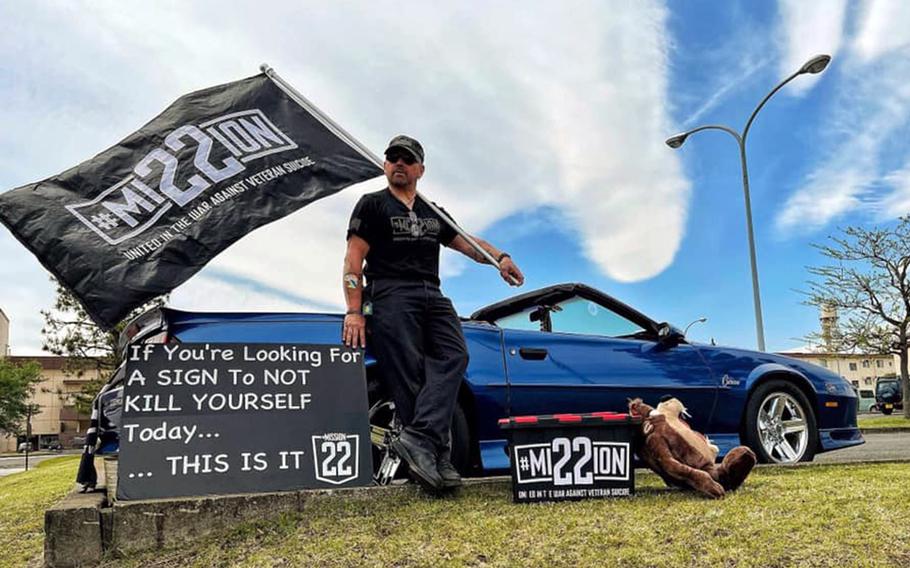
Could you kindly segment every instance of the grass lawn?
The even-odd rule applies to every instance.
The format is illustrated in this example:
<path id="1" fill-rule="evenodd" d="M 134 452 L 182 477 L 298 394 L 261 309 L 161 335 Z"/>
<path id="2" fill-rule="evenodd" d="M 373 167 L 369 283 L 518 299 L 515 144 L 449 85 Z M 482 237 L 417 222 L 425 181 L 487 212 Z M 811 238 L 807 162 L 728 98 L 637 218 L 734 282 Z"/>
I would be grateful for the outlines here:
<path id="1" fill-rule="evenodd" d="M 861 428 L 910 428 L 910 421 L 899 414 L 893 414 L 889 416 L 881 415 L 858 418 L 858 426 Z"/>
<path id="2" fill-rule="evenodd" d="M 29 471 L 0 477 L 0 541 L 0 566 L 23 566 L 32 558 L 40 554 L 43 549 L 44 511 L 70 491 L 73 487 L 80 456 L 63 456 L 45 460 Z"/>
<path id="3" fill-rule="evenodd" d="M 856 464 L 790 468 L 772 467 L 757 469 L 741 490 L 718 502 L 691 494 L 668 489 L 652 474 L 638 474 L 638 494 L 632 499 L 529 505 L 514 505 L 507 483 L 466 487 L 458 499 L 430 499 L 415 491 L 375 494 L 357 501 L 326 498 L 313 502 L 307 511 L 268 522 L 242 525 L 220 538 L 200 541 L 191 547 L 112 561 L 111 566 L 200 566 L 511 566 L 712 566 L 910 566 L 910 464 Z"/>

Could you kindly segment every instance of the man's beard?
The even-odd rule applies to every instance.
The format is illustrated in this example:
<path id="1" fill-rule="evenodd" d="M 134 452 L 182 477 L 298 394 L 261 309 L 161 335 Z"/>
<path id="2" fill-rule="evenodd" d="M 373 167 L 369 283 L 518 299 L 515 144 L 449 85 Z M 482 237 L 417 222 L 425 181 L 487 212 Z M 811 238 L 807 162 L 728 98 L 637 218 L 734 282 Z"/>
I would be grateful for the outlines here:
<path id="1" fill-rule="evenodd" d="M 407 187 L 409 185 L 409 181 L 406 174 L 399 176 L 394 175 L 400 172 L 394 172 L 388 179 L 389 185 L 399 189 Z"/>

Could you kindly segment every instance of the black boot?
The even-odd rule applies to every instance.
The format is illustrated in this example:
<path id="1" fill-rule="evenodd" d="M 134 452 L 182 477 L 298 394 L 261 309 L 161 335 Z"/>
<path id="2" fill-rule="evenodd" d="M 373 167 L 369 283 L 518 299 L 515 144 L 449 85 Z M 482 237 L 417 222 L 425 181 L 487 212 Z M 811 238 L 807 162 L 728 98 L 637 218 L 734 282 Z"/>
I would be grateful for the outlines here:
<path id="1" fill-rule="evenodd" d="M 405 430 L 395 439 L 390 444 L 392 450 L 408 464 L 410 471 L 424 487 L 436 491 L 445 487 L 437 469 L 437 461 L 435 453 L 425 448 L 417 437 Z"/>
<path id="2" fill-rule="evenodd" d="M 441 452 L 437 458 L 437 471 L 442 480 L 443 487 L 448 489 L 462 486 L 462 479 L 459 473 L 450 460 L 451 456 L 451 449 L 447 448 Z"/>

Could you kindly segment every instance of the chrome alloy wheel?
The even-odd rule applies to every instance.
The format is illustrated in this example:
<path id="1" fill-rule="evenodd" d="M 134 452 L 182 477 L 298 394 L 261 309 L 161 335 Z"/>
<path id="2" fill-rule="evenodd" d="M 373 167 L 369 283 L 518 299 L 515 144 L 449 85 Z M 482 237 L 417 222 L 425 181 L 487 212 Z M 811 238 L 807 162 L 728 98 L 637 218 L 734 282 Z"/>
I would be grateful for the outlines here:
<path id="1" fill-rule="evenodd" d="M 766 453 L 774 463 L 796 463 L 804 456 L 809 442 L 809 430 L 806 418 L 806 411 L 797 399 L 787 393 L 778 391 L 770 393 L 762 402 L 759 408 L 758 419 L 758 429 L 759 439 Z"/>

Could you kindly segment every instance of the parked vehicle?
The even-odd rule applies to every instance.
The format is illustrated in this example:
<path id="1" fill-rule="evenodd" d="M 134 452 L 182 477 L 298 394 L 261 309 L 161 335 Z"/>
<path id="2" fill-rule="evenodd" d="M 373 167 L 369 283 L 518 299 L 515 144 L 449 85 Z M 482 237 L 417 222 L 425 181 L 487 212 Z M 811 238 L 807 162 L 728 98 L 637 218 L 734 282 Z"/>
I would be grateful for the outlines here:
<path id="1" fill-rule="evenodd" d="M 876 384 L 875 396 L 878 409 L 884 414 L 888 415 L 892 414 L 894 410 L 902 410 L 903 408 L 900 379 L 896 378 L 890 379 L 879 379 Z"/>
<path id="2" fill-rule="evenodd" d="M 500 473 L 509 467 L 505 436 L 496 423 L 505 416 L 626 410 L 627 398 L 638 396 L 655 405 L 663 394 L 678 397 L 688 408 L 693 429 L 706 433 L 720 449 L 720 457 L 742 442 L 752 447 L 762 461 L 785 463 L 813 460 L 814 454 L 864 443 L 856 422 L 858 397 L 849 383 L 827 369 L 780 355 L 689 342 L 678 328 L 652 319 L 613 298 L 583 284 L 561 284 L 522 294 L 480 309 L 461 322 L 471 357 L 453 421 L 453 462 L 463 473 Z M 343 315 L 304 313 L 189 313 L 165 308 L 148 311 L 125 328 L 122 345 L 139 342 L 274 343 L 339 343 Z M 366 357 L 369 402 L 376 466 L 386 459 L 389 434 L 395 426 L 393 406 L 379 383 L 368 347 Z M 115 450 L 121 403 L 122 368 L 101 400 L 101 437 L 106 450 Z"/>
<path id="3" fill-rule="evenodd" d="M 34 448 L 31 442 L 22 442 L 18 444 L 17 452 L 19 453 L 23 453 L 27 451 L 29 452 L 34 451 Z"/>
<path id="4" fill-rule="evenodd" d="M 854 389 L 857 393 L 859 399 L 858 406 L 858 412 L 877 412 L 878 409 L 874 391 L 871 389 Z"/>

